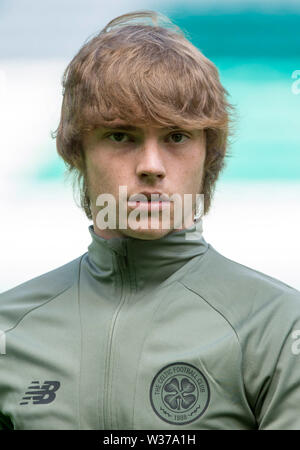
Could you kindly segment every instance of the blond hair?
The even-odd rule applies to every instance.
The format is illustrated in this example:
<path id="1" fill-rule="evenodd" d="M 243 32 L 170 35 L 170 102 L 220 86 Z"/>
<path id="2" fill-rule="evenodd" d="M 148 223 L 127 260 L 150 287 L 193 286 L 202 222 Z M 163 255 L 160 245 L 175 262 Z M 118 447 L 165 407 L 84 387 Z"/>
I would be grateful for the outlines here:
<path id="1" fill-rule="evenodd" d="M 119 120 L 136 125 L 178 126 L 206 130 L 206 156 L 202 186 L 204 197 L 204 215 L 209 210 L 216 181 L 224 165 L 231 121 L 230 117 L 233 107 L 227 100 L 228 93 L 220 82 L 217 67 L 184 36 L 183 32 L 166 17 L 153 11 L 141 11 L 122 15 L 109 22 L 104 29 L 84 44 L 66 68 L 63 77 L 63 99 L 59 126 L 54 134 L 56 138 L 57 150 L 66 163 L 69 173 L 74 173 L 76 182 L 80 188 L 80 203 L 88 218 L 92 219 L 89 196 L 87 187 L 82 137 L 84 133 L 100 126 L 108 126 Z"/>

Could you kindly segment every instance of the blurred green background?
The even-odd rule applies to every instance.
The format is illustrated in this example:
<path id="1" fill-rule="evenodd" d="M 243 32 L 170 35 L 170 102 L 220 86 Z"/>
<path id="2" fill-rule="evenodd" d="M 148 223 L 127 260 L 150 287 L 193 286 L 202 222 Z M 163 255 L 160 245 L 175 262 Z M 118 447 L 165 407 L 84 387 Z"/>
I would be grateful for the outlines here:
<path id="1" fill-rule="evenodd" d="M 213 208 L 204 228 L 206 239 L 229 257 L 268 273 L 300 288 L 299 265 L 300 244 L 299 240 L 300 214 L 299 210 L 300 178 L 300 2 L 295 0 L 253 0 L 243 1 L 234 0 L 187 1 L 172 0 L 117 0 L 105 5 L 97 0 L 0 0 L 0 113 L 1 153 L 0 201 L 2 206 L 1 241 L 3 270 L 0 277 L 0 289 L 4 289 L 58 266 L 85 251 L 89 242 L 88 223 L 82 212 L 74 207 L 71 191 L 64 184 L 64 166 L 57 155 L 51 132 L 55 130 L 59 121 L 62 96 L 61 79 L 65 67 L 84 42 L 116 16 L 135 10 L 154 9 L 168 16 L 185 32 L 187 36 L 218 68 L 221 81 L 229 93 L 229 100 L 236 108 L 237 118 L 225 168 L 219 183 Z M 18 248 L 18 259 L 14 257 Z"/>

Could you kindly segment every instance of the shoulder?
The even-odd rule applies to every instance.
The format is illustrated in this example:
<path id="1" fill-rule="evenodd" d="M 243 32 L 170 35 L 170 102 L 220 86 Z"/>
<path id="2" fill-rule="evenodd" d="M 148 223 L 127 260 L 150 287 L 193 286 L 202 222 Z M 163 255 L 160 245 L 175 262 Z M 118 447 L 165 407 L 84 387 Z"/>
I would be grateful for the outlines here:
<path id="1" fill-rule="evenodd" d="M 4 331 L 14 325 L 24 314 L 56 297 L 72 286 L 78 277 L 78 272 L 81 260 L 83 255 L 57 268 L 32 279 L 25 282 L 15 287 L 0 294 L 0 329 Z"/>
<path id="2" fill-rule="evenodd" d="M 233 324 L 240 323 L 253 315 L 266 319 L 272 316 L 272 318 L 279 318 L 279 311 L 281 310 L 284 317 L 288 316 L 291 320 L 295 318 L 295 314 L 300 317 L 300 292 L 296 289 L 281 281 L 266 274 L 232 260 L 222 255 L 209 245 L 205 256 L 199 266 L 195 265 L 182 281 L 187 287 L 196 293 L 227 318 Z"/>

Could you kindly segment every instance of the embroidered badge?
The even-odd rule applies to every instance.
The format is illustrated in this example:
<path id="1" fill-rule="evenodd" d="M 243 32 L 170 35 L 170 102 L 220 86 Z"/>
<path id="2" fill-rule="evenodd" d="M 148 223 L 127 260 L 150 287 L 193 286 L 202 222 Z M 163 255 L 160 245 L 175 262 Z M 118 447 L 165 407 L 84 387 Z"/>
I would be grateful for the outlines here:
<path id="1" fill-rule="evenodd" d="M 162 368 L 155 376 L 151 384 L 150 393 L 150 402 L 155 413 L 163 420 L 171 424 L 182 425 L 192 422 L 199 418 L 205 411 L 209 403 L 210 397 L 210 392 L 208 383 L 205 377 L 201 371 L 193 365 L 182 362 L 176 362 L 168 365 Z"/>

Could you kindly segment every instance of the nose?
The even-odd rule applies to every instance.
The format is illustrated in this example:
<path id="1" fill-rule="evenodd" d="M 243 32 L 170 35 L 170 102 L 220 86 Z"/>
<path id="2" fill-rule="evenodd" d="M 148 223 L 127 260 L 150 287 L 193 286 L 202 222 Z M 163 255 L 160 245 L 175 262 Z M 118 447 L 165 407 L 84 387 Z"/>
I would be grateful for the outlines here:
<path id="1" fill-rule="evenodd" d="M 145 181 L 155 181 L 158 179 L 162 179 L 165 177 L 166 173 L 162 156 L 160 148 L 156 139 L 146 139 L 141 146 L 138 156 L 137 161 L 136 172 L 139 178 Z"/>

